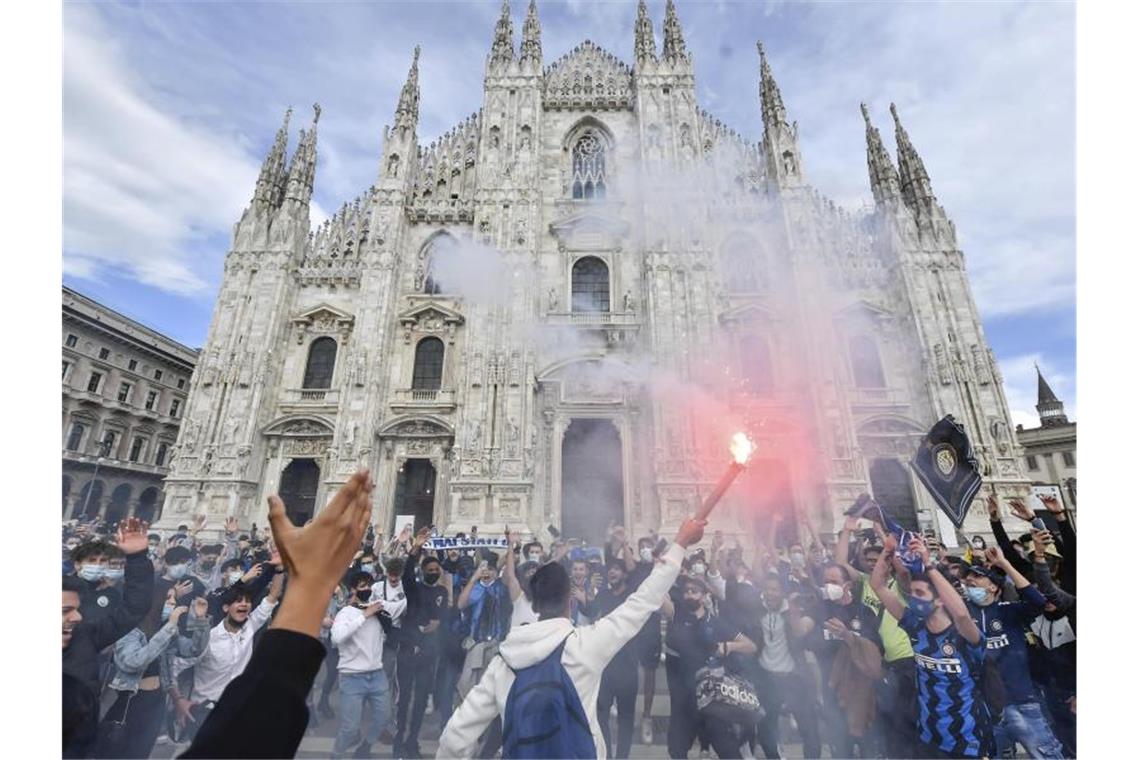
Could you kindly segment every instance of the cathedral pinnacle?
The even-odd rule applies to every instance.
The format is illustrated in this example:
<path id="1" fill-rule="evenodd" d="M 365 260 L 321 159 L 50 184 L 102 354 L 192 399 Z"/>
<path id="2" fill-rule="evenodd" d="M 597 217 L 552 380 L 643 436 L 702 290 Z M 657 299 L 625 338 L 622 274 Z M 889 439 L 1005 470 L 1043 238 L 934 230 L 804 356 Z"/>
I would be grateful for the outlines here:
<path id="1" fill-rule="evenodd" d="M 898 173 L 883 143 L 878 129 L 872 124 L 866 103 L 859 103 L 866 126 L 867 162 L 872 192 L 878 207 L 897 202 L 900 198 L 899 192 L 900 182 Z"/>
<path id="2" fill-rule="evenodd" d="M 920 201 L 924 206 L 932 202 L 934 198 L 929 177 L 921 160 L 899 118 L 895 104 L 891 102 L 890 109 L 895 125 L 898 162 L 902 195 L 903 199 L 910 207 L 918 208 Z"/>
<path id="3" fill-rule="evenodd" d="M 761 66 L 759 90 L 764 131 L 763 136 L 769 176 L 782 188 L 803 185 L 801 159 L 797 142 L 797 127 L 795 123 L 788 124 L 786 111 L 762 44 L 758 40 L 757 47 Z"/>
<path id="4" fill-rule="evenodd" d="M 510 63 L 514 58 L 513 35 L 513 26 L 510 16 L 509 0 L 503 0 L 502 11 L 495 28 L 495 34 L 493 42 L 490 61 L 492 65 Z"/>
<path id="5" fill-rule="evenodd" d="M 418 121 L 418 109 L 420 96 L 418 81 L 418 62 L 421 50 L 420 46 L 416 45 L 409 73 L 401 92 L 395 115 L 395 127 L 414 129 Z"/>
<path id="6" fill-rule="evenodd" d="M 284 189 L 286 158 L 286 151 L 288 139 L 288 129 L 293 109 L 289 107 L 285 114 L 283 122 L 276 135 L 274 143 L 264 161 L 260 171 L 255 190 L 254 200 L 269 205 L 275 206 L 280 204 Z"/>
<path id="7" fill-rule="evenodd" d="M 530 62 L 541 66 L 542 60 L 541 37 L 541 31 L 536 1 L 532 0 L 529 5 L 526 19 L 524 23 L 520 48 L 520 60 L 524 62 Z"/>
<path id="8" fill-rule="evenodd" d="M 673 0 L 667 0 L 665 19 L 663 29 L 663 58 L 671 63 L 687 60 L 687 55 L 681 27 Z"/>
<path id="9" fill-rule="evenodd" d="M 635 26 L 635 57 L 638 62 L 657 61 L 657 56 L 652 22 L 649 16 L 645 0 L 639 0 L 637 20 Z"/>
<path id="10" fill-rule="evenodd" d="M 760 94 L 763 120 L 766 130 L 782 123 L 786 123 L 786 112 L 779 89 L 776 83 L 764 51 L 762 43 L 758 41 L 757 46 L 761 64 Z"/>
<path id="11" fill-rule="evenodd" d="M 298 146 L 290 162 L 285 193 L 286 200 L 293 200 L 303 205 L 308 204 L 312 194 L 315 175 L 317 135 L 317 124 L 321 111 L 319 104 L 314 104 L 314 115 L 312 124 L 309 130 L 302 129 Z"/>

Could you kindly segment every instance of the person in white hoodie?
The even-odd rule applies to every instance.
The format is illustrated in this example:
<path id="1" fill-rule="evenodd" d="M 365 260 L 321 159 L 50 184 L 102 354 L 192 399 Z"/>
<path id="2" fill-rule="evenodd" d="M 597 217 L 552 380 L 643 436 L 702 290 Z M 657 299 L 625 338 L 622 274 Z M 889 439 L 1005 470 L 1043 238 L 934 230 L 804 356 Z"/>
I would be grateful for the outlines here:
<path id="1" fill-rule="evenodd" d="M 535 665 L 546 658 L 559 646 L 563 646 L 561 664 L 572 681 L 586 716 L 598 759 L 605 760 L 606 750 L 597 716 L 597 701 L 602 673 L 615 654 L 637 634 L 651 614 L 659 609 L 680 572 L 685 549 L 702 540 L 705 522 L 688 519 L 680 527 L 675 542 L 660 558 L 657 565 L 635 593 L 609 614 L 588 626 L 574 628 L 570 620 L 570 582 L 551 584 L 560 590 L 555 599 L 536 594 L 533 604 L 539 622 L 513 628 L 500 646 L 499 653 L 446 725 L 440 738 L 437 758 L 471 758 L 476 750 L 479 736 L 497 716 L 504 714 L 516 671 Z M 553 562 L 543 567 L 539 574 L 567 573 L 561 565 Z M 504 734 L 510 733 L 511 725 L 504 725 Z"/>

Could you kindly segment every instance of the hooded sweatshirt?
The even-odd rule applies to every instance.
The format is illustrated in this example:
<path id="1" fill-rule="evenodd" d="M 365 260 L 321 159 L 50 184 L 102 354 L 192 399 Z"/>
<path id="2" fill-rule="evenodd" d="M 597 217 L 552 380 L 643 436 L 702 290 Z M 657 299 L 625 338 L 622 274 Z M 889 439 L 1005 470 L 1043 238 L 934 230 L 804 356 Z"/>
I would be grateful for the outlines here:
<path id="1" fill-rule="evenodd" d="M 573 681 L 593 735 L 598 759 L 605 760 L 606 750 L 597 719 L 597 700 L 601 677 L 606 666 L 620 649 L 637 634 L 653 612 L 659 609 L 680 571 L 685 552 L 681 546 L 674 544 L 662 556 L 663 562 L 658 564 L 636 592 L 612 612 L 591 625 L 575 628 L 568 618 L 552 618 L 512 629 L 500 645 L 499 654 L 489 665 L 482 677 L 450 719 L 440 737 L 437 758 L 471 758 L 476 750 L 478 737 L 494 718 L 504 712 L 516 670 L 534 665 L 546 657 L 565 639 L 561 663 Z"/>

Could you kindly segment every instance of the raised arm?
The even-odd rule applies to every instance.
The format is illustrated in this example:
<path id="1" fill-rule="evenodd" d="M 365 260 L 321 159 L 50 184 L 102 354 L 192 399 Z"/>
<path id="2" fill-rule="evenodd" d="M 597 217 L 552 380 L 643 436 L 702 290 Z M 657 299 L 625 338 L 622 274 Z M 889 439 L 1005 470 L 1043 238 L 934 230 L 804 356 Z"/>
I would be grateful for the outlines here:
<path id="1" fill-rule="evenodd" d="M 464 588 L 458 598 L 456 606 L 460 610 L 466 609 L 471 602 L 471 598 L 475 586 L 481 573 L 488 565 L 487 561 L 483 560 L 469 578 Z"/>
<path id="2" fill-rule="evenodd" d="M 999 547 L 1005 556 L 1011 560 L 1022 574 L 1032 573 L 1029 564 L 1020 558 L 1006 532 L 1000 517 L 996 496 L 992 492 L 987 498 L 987 509 L 989 513 L 991 529 Z M 1011 499 L 1009 503 L 1012 512 L 1028 522 L 1033 516 L 1019 499 Z"/>
<path id="3" fill-rule="evenodd" d="M 102 649 L 111 645 L 135 628 L 149 611 L 154 592 L 154 568 L 146 553 L 148 547 L 146 525 L 135 518 L 129 518 L 120 524 L 117 544 L 126 556 L 122 602 L 115 610 L 94 622 L 92 634 L 97 648 Z"/>
<path id="4" fill-rule="evenodd" d="M 1049 536 L 1048 531 L 1033 531 L 1034 554 L 1033 571 L 1035 584 L 1048 601 L 1052 601 L 1060 611 L 1066 612 L 1076 606 L 1076 597 L 1057 587 L 1052 578 L 1045 551 L 1046 540 Z"/>
<path id="5" fill-rule="evenodd" d="M 835 562 L 845 568 L 848 572 L 857 576 L 862 575 L 861 571 L 849 563 L 850 547 L 850 541 L 852 533 L 858 525 L 858 518 L 849 515 L 845 520 L 844 525 L 837 539 L 835 558 Z"/>
<path id="6" fill-rule="evenodd" d="M 949 581 L 944 577 L 930 561 L 928 548 L 923 540 L 916 538 L 911 541 L 908 548 L 921 557 L 926 573 L 946 612 L 960 635 L 973 645 L 982 639 L 982 633 L 972 618 L 964 600 Z"/>
<path id="7" fill-rule="evenodd" d="M 897 620 L 901 619 L 907 607 L 896 594 L 891 593 L 887 585 L 889 563 L 890 563 L 895 553 L 894 538 L 887 542 L 879 556 L 871 573 L 869 581 L 872 588 L 888 613 Z"/>
<path id="8" fill-rule="evenodd" d="M 517 577 L 514 548 L 519 540 L 519 533 L 511 531 L 509 527 L 505 527 L 504 534 L 508 543 L 503 571 L 504 582 L 507 587 L 511 601 L 515 602 L 523 592 Z"/>

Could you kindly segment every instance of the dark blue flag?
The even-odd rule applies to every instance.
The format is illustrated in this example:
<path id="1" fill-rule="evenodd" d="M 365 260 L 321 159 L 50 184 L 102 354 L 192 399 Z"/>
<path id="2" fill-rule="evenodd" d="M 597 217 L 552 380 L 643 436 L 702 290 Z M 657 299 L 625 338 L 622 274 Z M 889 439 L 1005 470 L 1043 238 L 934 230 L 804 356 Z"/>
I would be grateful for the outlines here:
<path id="1" fill-rule="evenodd" d="M 969 506 L 983 483 L 969 440 L 963 427 L 955 422 L 951 415 L 946 415 L 930 429 L 911 462 L 911 466 L 939 506 L 957 528 L 961 528 Z"/>
<path id="2" fill-rule="evenodd" d="M 920 555 L 908 549 L 910 542 L 916 538 L 921 539 L 919 535 L 900 526 L 887 516 L 880 506 L 869 494 L 863 493 L 845 514 L 858 518 L 862 518 L 877 522 L 882 526 L 885 532 L 894 536 L 898 544 L 897 555 L 903 564 L 913 576 L 925 571 Z"/>

